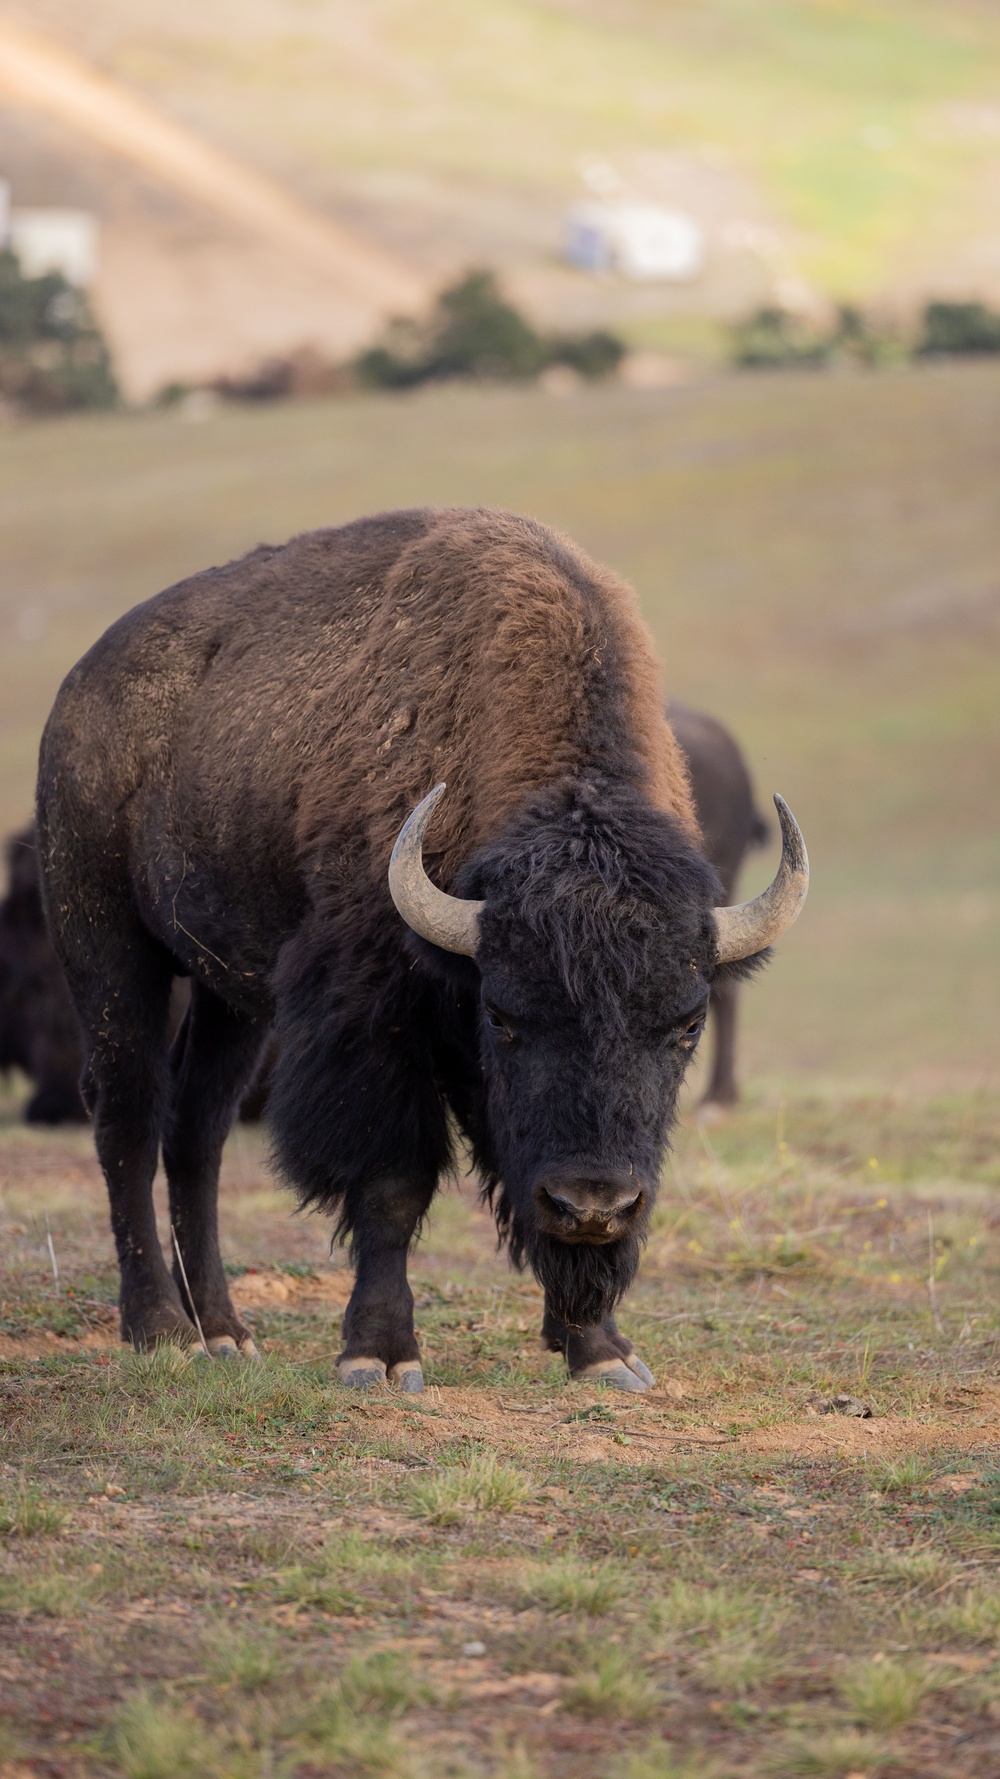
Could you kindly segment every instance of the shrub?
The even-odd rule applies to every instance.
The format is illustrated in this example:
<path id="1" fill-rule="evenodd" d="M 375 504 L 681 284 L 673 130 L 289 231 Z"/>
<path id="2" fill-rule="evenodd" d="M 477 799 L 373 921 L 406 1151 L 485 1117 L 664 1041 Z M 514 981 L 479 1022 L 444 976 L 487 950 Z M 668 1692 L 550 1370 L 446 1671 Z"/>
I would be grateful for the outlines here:
<path id="1" fill-rule="evenodd" d="M 477 268 L 441 292 L 429 317 L 424 322 L 402 319 L 392 322 L 382 341 L 356 359 L 355 368 L 362 381 L 376 387 L 401 389 L 436 380 L 471 377 L 501 380 L 531 379 L 550 364 L 568 364 L 586 378 L 600 377 L 615 369 L 624 349 L 614 336 L 601 330 L 581 335 L 545 335 L 538 333 L 502 293 L 493 272 Z"/>
<path id="2" fill-rule="evenodd" d="M 804 321 L 775 306 L 765 306 L 735 326 L 732 333 L 734 363 L 739 366 L 749 368 L 789 368 L 825 364 L 831 355 L 833 344 L 831 336 L 818 334 Z"/>
<path id="3" fill-rule="evenodd" d="M 14 253 L 0 249 L 0 397 L 28 410 L 39 413 L 115 407 L 119 398 L 107 346 L 84 297 L 58 272 L 34 278 L 25 277 Z"/>
<path id="4" fill-rule="evenodd" d="M 917 349 L 921 356 L 984 354 L 1000 352 L 1000 313 L 977 301 L 963 302 L 936 301 L 926 304 L 923 316 L 923 334 Z"/>

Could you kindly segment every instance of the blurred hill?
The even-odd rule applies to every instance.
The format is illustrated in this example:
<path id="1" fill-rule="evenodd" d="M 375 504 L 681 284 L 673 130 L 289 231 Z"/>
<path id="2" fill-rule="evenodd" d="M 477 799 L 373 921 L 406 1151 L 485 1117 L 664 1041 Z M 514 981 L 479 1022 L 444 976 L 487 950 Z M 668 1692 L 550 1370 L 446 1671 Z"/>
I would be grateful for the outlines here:
<path id="1" fill-rule="evenodd" d="M 876 300 L 903 309 L 930 294 L 1000 296 L 1000 12 L 978 0 L 556 0 L 174 0 L 34 0 L 0 6 L 0 23 L 30 25 L 234 163 L 279 185 L 297 202 L 428 289 L 473 262 L 493 265 L 536 318 L 568 325 L 618 324 L 638 340 L 678 339 L 689 317 L 732 315 L 771 295 L 804 307 L 825 297 Z M 105 248 L 100 300 L 114 336 L 136 315 L 201 339 L 190 355 L 228 363 L 310 339 L 331 349 L 361 328 L 357 315 L 338 314 L 333 285 L 291 251 L 155 177 L 148 166 L 88 139 L 68 120 L 2 100 L 0 159 L 21 203 L 83 202 L 101 212 Z M 710 241 L 706 275 L 690 287 L 639 287 L 577 273 L 558 262 L 562 212 L 582 191 L 581 168 L 589 159 L 609 166 L 623 193 L 677 203 L 703 220 Z"/>

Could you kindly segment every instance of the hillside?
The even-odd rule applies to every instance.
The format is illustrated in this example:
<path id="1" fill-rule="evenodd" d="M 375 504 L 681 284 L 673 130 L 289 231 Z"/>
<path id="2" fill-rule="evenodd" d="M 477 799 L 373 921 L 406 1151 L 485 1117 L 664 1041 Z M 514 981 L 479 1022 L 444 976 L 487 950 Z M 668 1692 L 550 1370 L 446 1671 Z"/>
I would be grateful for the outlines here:
<path id="1" fill-rule="evenodd" d="M 905 294 L 920 286 L 1000 285 L 1000 247 L 989 220 L 1000 186 L 1000 16 L 976 0 L 625 0 L 371 0 L 362 8 L 348 0 L 175 0 L 97 0 L 85 10 L 61 0 L 32 0 L 29 18 L 213 141 L 435 274 L 482 256 L 516 270 L 541 303 L 571 300 L 595 306 L 584 281 L 555 275 L 550 265 L 564 203 L 580 193 L 580 159 L 606 156 L 629 189 L 678 200 L 699 211 L 713 230 L 715 262 L 705 290 L 678 295 L 674 305 L 727 307 L 753 283 L 754 269 L 770 278 L 800 278 L 835 295 Z M 644 294 L 624 304 L 638 315 L 664 307 Z M 28 16 L 8 2 L 0 17 Z"/>
<path id="2" fill-rule="evenodd" d="M 959 1084 L 996 1079 L 1000 737 L 1000 508 L 996 496 L 1000 369 L 971 366 L 862 376 L 809 374 L 718 378 L 665 396 L 602 385 L 558 401 L 540 389 L 437 388 L 402 396 L 219 411 L 197 427 L 170 413 L 0 427 L 0 521 L 6 542 L 0 580 L 0 833 L 23 821 L 30 807 L 38 736 L 62 674 L 119 612 L 182 576 L 266 541 L 395 505 L 485 503 L 530 513 L 564 530 L 636 584 L 675 695 L 724 715 L 747 745 L 762 800 L 780 790 L 803 822 L 815 871 L 809 905 L 772 968 L 747 992 L 748 1075 Z M 755 858 L 747 887 L 766 880 L 772 854 Z"/>
<path id="3" fill-rule="evenodd" d="M 424 292 L 471 263 L 493 264 L 536 319 L 581 327 L 612 323 L 638 342 L 712 350 L 714 322 L 772 298 L 806 308 L 832 298 L 874 301 L 905 313 L 928 295 L 1000 295 L 1000 15 L 974 0 L 582 0 L 371 0 L 362 9 L 346 0 L 96 1 L 84 10 L 60 0 L 0 0 L 0 26 L 27 26 L 108 84 L 109 109 L 144 107 L 148 130 L 186 130 L 193 152 L 225 157 L 231 183 L 259 192 L 261 224 L 285 203 L 299 214 L 300 232 L 252 227 L 253 198 L 234 217 L 163 178 L 136 141 L 112 145 L 80 127 L 79 111 L 12 102 L 9 87 L 0 104 L 0 163 L 21 203 L 84 203 L 102 215 L 103 268 L 99 299 L 130 393 L 143 397 L 174 376 L 196 381 L 311 341 L 335 357 L 378 329 L 386 307 L 359 308 L 347 282 L 322 273 L 302 231 L 353 240 L 352 258 L 392 264 L 397 285 Z M 709 244 L 705 273 L 691 285 L 642 287 L 576 272 L 559 262 L 563 212 L 582 194 L 585 167 L 600 164 L 621 193 L 676 204 L 701 218 Z"/>

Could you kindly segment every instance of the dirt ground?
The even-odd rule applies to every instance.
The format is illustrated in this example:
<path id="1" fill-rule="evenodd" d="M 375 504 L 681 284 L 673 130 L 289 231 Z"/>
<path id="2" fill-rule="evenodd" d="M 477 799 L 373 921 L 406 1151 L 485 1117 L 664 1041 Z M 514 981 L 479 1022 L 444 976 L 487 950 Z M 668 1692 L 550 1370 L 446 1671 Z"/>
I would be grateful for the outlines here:
<path id="1" fill-rule="evenodd" d="M 319 1218 L 297 1216 L 267 1172 L 262 1135 L 240 1129 L 227 1150 L 222 1220 L 233 1295 L 265 1353 L 259 1367 L 127 1354 L 118 1343 L 104 1196 L 86 1131 L 45 1135 L 19 1127 L 10 1105 L 0 1136 L 0 1461 L 0 1774 L 169 1779 L 176 1774 L 567 1776 L 981 1774 L 999 1762 L 1000 1377 L 995 1282 L 1000 1251 L 990 1188 L 995 1118 L 980 1105 L 975 1144 L 932 1178 L 905 1178 L 927 1140 L 910 1107 L 891 1167 L 873 1184 L 870 1148 L 893 1149 L 882 1102 L 843 1101 L 831 1128 L 806 1098 L 780 1112 L 759 1100 L 715 1130 L 684 1120 L 640 1279 L 621 1318 L 658 1380 L 645 1397 L 572 1385 L 536 1340 L 541 1304 L 536 1284 L 510 1271 L 470 1182 L 443 1193 L 411 1266 L 428 1387 L 423 1398 L 345 1392 L 331 1374 L 351 1272 Z"/>

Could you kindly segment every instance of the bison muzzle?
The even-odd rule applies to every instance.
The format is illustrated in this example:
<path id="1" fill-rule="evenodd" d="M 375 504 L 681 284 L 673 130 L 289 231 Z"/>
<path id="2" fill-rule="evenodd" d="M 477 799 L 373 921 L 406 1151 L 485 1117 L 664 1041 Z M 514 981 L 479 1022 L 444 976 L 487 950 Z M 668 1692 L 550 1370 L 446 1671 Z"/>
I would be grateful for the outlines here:
<path id="1" fill-rule="evenodd" d="M 357 1268 L 338 1367 L 343 1382 L 422 1387 L 406 1256 L 441 1177 L 454 1167 L 453 1131 L 463 1133 L 514 1264 L 530 1266 L 545 1289 L 542 1340 L 565 1355 L 571 1374 L 644 1390 L 652 1380 L 613 1316 L 637 1269 L 681 1079 L 699 1038 L 713 985 L 748 971 L 797 914 L 808 882 L 804 845 L 782 804 L 783 859 L 772 887 L 741 908 L 715 908 L 719 884 L 703 855 L 682 756 L 662 718 L 656 660 L 627 588 L 545 527 L 503 513 L 453 510 L 393 513 L 305 536 L 184 582 L 125 614 L 63 683 L 42 743 L 37 814 L 48 918 L 86 1038 L 85 1091 L 108 1189 L 121 1273 L 122 1336 L 141 1347 L 166 1338 L 197 1343 L 194 1311 L 211 1352 L 251 1354 L 253 1341 L 232 1307 L 219 1254 L 216 1206 L 221 1147 L 267 1028 L 274 1024 L 278 1057 L 269 1105 L 275 1160 L 304 1203 L 333 1210 Z M 178 1257 L 168 1270 L 157 1237 L 151 1190 L 161 1143 Z M 192 978 L 189 1014 L 168 1053 L 167 1006 L 174 976 Z"/>

